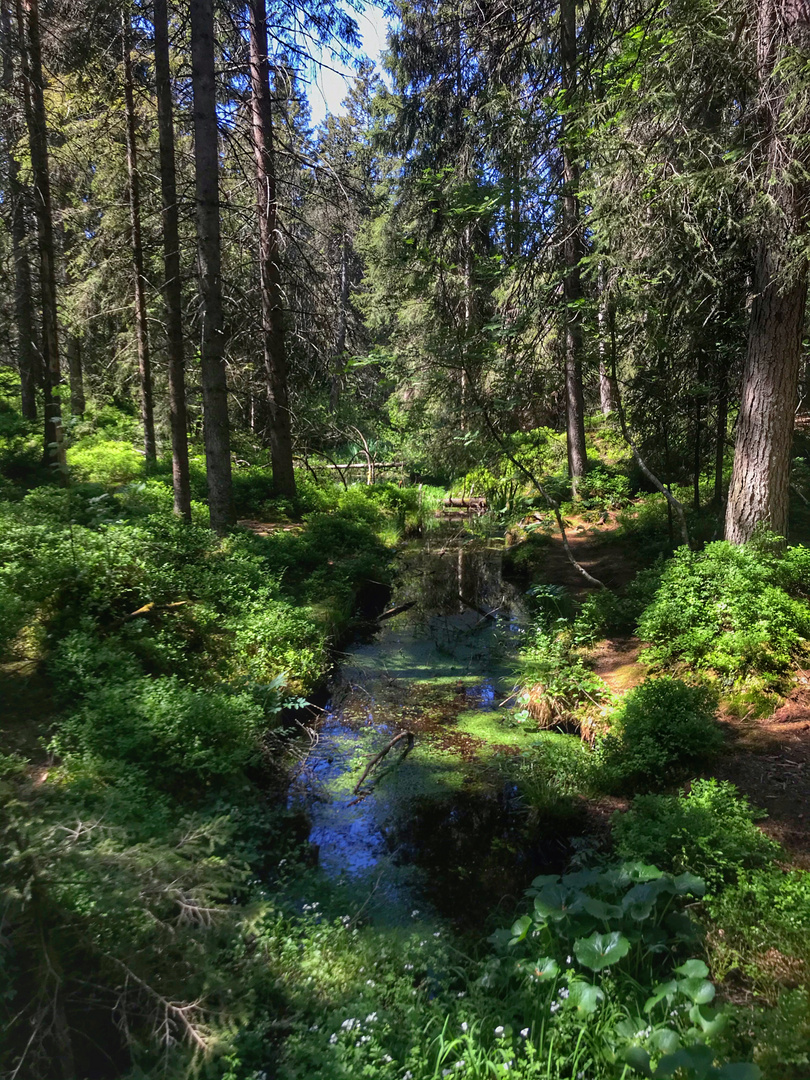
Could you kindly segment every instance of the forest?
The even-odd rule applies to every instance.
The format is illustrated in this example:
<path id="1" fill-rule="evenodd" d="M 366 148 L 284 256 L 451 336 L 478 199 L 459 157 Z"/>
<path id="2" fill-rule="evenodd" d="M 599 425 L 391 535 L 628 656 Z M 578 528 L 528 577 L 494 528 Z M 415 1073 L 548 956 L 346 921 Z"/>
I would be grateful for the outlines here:
<path id="1" fill-rule="evenodd" d="M 810 352 L 807 312 L 810 205 L 810 6 L 806 0 L 394 0 L 382 8 L 338 0 L 0 0 L 0 1076 L 5 1080 L 431 1080 L 806 1080 L 810 1073 Z M 365 40 L 370 19 L 386 28 L 379 58 Z"/>

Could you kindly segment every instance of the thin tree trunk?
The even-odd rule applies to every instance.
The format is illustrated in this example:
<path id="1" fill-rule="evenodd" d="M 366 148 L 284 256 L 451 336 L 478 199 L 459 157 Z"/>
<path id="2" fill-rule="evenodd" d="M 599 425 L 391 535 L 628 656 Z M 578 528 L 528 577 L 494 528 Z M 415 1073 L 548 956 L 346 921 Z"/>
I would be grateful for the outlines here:
<path id="1" fill-rule="evenodd" d="M 607 415 L 616 410 L 617 393 L 612 376 L 614 364 L 613 354 L 615 350 L 615 309 L 607 294 L 607 277 L 604 266 L 600 264 L 598 276 L 599 299 L 598 316 L 599 340 L 599 375 L 600 407 L 603 415 Z"/>
<path id="2" fill-rule="evenodd" d="M 4 145 L 7 160 L 10 228 L 15 276 L 14 299 L 17 362 L 21 386 L 21 411 L 24 418 L 34 421 L 37 417 L 36 392 L 39 365 L 35 347 L 32 313 L 33 305 L 27 237 L 25 192 L 19 178 L 19 165 L 15 156 L 15 144 L 18 136 L 17 127 L 11 114 L 13 106 L 7 105 L 7 114 L 3 117 Z M 10 12 L 6 0 L 2 0 L 0 7 L 0 32 L 2 36 L 3 63 L 2 84 L 6 93 L 11 95 L 14 83 L 13 44 Z"/>
<path id="3" fill-rule="evenodd" d="M 341 237 L 340 250 L 340 279 L 338 325 L 334 350 L 334 359 L 335 363 L 331 380 L 330 395 L 330 411 L 336 412 L 339 405 L 342 381 L 341 374 L 342 360 L 346 345 L 349 297 L 350 293 L 349 256 L 348 236 L 344 232 Z"/>
<path id="4" fill-rule="evenodd" d="M 190 491 L 182 318 L 182 284 L 180 276 L 179 234 L 172 93 L 169 58 L 168 17 L 166 0 L 154 0 L 153 12 L 155 44 L 155 64 L 163 227 L 164 272 L 163 291 L 166 313 L 168 356 L 168 375 L 174 503 L 174 513 L 189 522 L 191 518 Z"/>
<path id="5" fill-rule="evenodd" d="M 565 335 L 564 340 L 567 444 L 569 473 L 572 480 L 572 493 L 576 498 L 578 481 L 587 471 L 584 418 L 584 399 L 581 358 L 582 348 L 582 330 L 580 313 L 577 306 L 581 298 L 580 264 L 582 245 L 578 195 L 579 173 L 569 122 L 565 118 L 561 138 L 563 165 L 562 222 L 563 230 L 563 259 L 565 270 L 563 282 Z M 560 35 L 561 81 L 566 107 L 572 108 L 577 85 L 576 0 L 562 0 L 560 8 Z"/>
<path id="6" fill-rule="evenodd" d="M 697 379 L 699 390 L 695 397 L 694 408 L 694 439 L 693 462 L 693 500 L 695 512 L 700 512 L 700 479 L 702 463 L 703 402 L 703 381 L 705 373 L 702 355 L 698 362 Z"/>
<path id="7" fill-rule="evenodd" d="M 82 353 L 81 338 L 71 332 L 67 335 L 66 354 L 68 368 L 70 395 L 70 410 L 72 416 L 80 416 L 84 414 L 86 405 L 84 389 Z"/>
<path id="8" fill-rule="evenodd" d="M 140 193 L 140 178 L 137 158 L 136 121 L 131 53 L 131 29 L 129 12 L 125 8 L 122 12 L 122 40 L 126 126 L 127 165 L 128 169 L 131 237 L 134 284 L 134 299 L 135 333 L 138 362 L 144 449 L 147 466 L 156 464 L 156 455 L 152 379 L 148 332 L 144 267 L 141 226 Z"/>
<path id="9" fill-rule="evenodd" d="M 719 372 L 716 422 L 715 469 L 713 502 L 718 509 L 723 505 L 723 480 L 728 414 L 728 372 L 721 360 L 721 367 Z"/>
<path id="10" fill-rule="evenodd" d="M 295 497 L 296 489 L 293 464 L 292 441 L 288 393 L 284 311 L 279 262 L 280 251 L 277 212 L 273 125 L 268 62 L 266 0 L 250 0 L 250 55 L 252 118 L 256 173 L 264 364 L 266 373 L 270 428 L 270 443 L 274 488 L 277 495 L 289 498 Z"/>
<path id="11" fill-rule="evenodd" d="M 219 148 L 216 98 L 213 0 L 190 0 L 191 48 L 193 105 L 198 274 L 202 302 L 201 367 L 207 481 L 211 529 L 221 536 L 233 521 L 232 488 L 226 371 L 224 357 L 225 345 L 222 292 L 219 184 Z"/>
<path id="12" fill-rule="evenodd" d="M 807 261 L 793 251 L 796 239 L 806 234 L 807 181 L 786 175 L 795 157 L 795 139 L 807 136 L 807 116 L 785 120 L 782 115 L 789 89 L 777 68 L 797 31 L 806 32 L 806 5 L 784 0 L 760 0 L 757 25 L 758 49 L 759 121 L 765 153 L 762 181 L 772 201 L 758 251 L 754 279 L 755 294 L 751 311 L 733 467 L 725 520 L 726 539 L 737 544 L 750 540 L 759 526 L 782 536 L 787 536 L 791 453 L 807 290 Z"/>
<path id="13" fill-rule="evenodd" d="M 17 17 L 19 26 L 25 112 L 29 139 L 38 242 L 42 315 L 42 340 L 45 428 L 45 460 L 57 467 L 64 483 L 67 479 L 66 458 L 62 424 L 60 394 L 61 375 L 59 358 L 54 238 L 47 141 L 47 127 L 44 96 L 44 82 L 41 55 L 38 0 L 17 0 Z"/>

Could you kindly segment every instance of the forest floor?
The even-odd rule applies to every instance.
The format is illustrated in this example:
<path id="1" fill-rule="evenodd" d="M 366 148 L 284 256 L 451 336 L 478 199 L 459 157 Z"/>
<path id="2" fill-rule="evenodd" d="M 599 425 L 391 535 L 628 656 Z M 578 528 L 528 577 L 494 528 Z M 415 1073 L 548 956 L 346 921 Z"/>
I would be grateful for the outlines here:
<path id="1" fill-rule="evenodd" d="M 795 672 L 795 687 L 782 705 L 769 716 L 737 718 L 721 708 L 719 718 L 727 733 L 727 749 L 712 773 L 720 779 L 728 780 L 769 816 L 761 823 L 764 832 L 785 847 L 797 867 L 810 869 L 810 669 Z M 573 516 L 566 521 L 569 544 L 576 559 L 591 573 L 613 589 L 628 584 L 642 564 L 636 553 L 617 543 L 614 535 L 618 525 L 615 514 L 598 527 Z M 600 643 L 591 656 L 595 671 L 615 693 L 622 694 L 643 681 L 648 669 L 638 660 L 643 643 L 635 637 L 616 637 Z M 550 583 L 562 584 L 581 598 L 594 590 L 571 565 L 558 534 L 551 537 L 540 576 Z M 606 800 L 606 805 L 597 809 L 600 817 L 616 808 L 615 800 Z"/>

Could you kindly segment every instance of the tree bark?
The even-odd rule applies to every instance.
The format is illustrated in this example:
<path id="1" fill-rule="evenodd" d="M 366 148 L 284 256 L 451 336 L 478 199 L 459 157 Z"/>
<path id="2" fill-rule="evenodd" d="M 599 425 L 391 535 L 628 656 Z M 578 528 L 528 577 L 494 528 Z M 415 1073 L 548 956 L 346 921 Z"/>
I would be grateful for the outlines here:
<path id="1" fill-rule="evenodd" d="M 36 390 L 39 373 L 39 365 L 34 341 L 33 304 L 26 224 L 26 193 L 19 178 L 19 164 L 15 156 L 15 146 L 18 136 L 17 126 L 12 115 L 12 105 L 3 118 L 4 140 L 8 174 L 9 222 L 15 278 L 14 285 L 14 302 L 17 363 L 21 387 L 21 411 L 24 418 L 33 421 L 37 419 Z M 6 0 L 2 0 L 0 7 L 0 32 L 2 36 L 3 63 L 2 84 L 7 94 L 11 94 L 14 83 L 13 43 L 10 12 Z"/>
<path id="2" fill-rule="evenodd" d="M 177 199 L 174 127 L 169 51 L 167 0 L 154 0 L 153 12 L 155 43 L 155 60 L 163 234 L 164 271 L 162 288 L 166 313 L 168 356 L 168 375 L 174 504 L 174 513 L 189 522 L 191 518 L 190 491 L 182 318 L 182 284 L 180 275 L 179 220 Z"/>
<path id="3" fill-rule="evenodd" d="M 60 394 L 61 376 L 59 356 L 54 238 L 47 141 L 47 126 L 44 95 L 44 82 L 41 53 L 38 0 L 17 0 L 17 16 L 19 29 L 23 92 L 30 151 L 37 230 L 42 314 L 42 342 L 45 426 L 44 437 L 44 459 L 57 468 L 64 483 L 68 479 L 62 423 Z"/>
<path id="4" fill-rule="evenodd" d="M 807 289 L 807 260 L 792 251 L 795 241 L 806 235 L 807 182 L 796 178 L 794 140 L 807 138 L 807 117 L 792 107 L 793 116 L 785 120 L 783 113 L 789 88 L 778 67 L 800 29 L 807 34 L 807 5 L 785 0 L 759 0 L 757 29 L 759 100 L 759 123 L 765 155 L 762 165 L 762 180 L 770 201 L 759 245 L 754 276 L 755 293 L 751 311 L 733 468 L 725 520 L 726 539 L 734 543 L 747 542 L 761 526 L 781 536 L 787 536 L 791 453 Z M 807 170 L 806 159 L 798 164 Z"/>
<path id="5" fill-rule="evenodd" d="M 729 490 L 725 523 L 726 539 L 734 543 L 743 543 L 751 539 L 758 527 L 764 527 L 783 537 L 787 535 L 790 469 L 794 414 L 797 400 L 800 353 L 807 291 L 806 268 L 787 274 L 775 248 L 785 249 L 790 240 L 785 237 L 763 242 L 757 260 L 755 283 L 757 292 L 753 303 L 731 482 Z"/>
<path id="6" fill-rule="evenodd" d="M 70 408 L 72 416 L 82 416 L 85 411 L 86 402 L 84 388 L 81 338 L 71 332 L 67 335 L 66 349 L 70 394 Z"/>
<path id="7" fill-rule="evenodd" d="M 718 509 L 722 506 L 723 498 L 723 475 L 724 469 L 728 414 L 728 372 L 722 360 L 718 375 L 717 403 L 715 443 L 715 469 L 713 502 Z"/>
<path id="8" fill-rule="evenodd" d="M 600 264 L 598 276 L 599 298 L 598 316 L 599 338 L 599 375 L 600 407 L 603 415 L 607 415 L 616 410 L 617 390 L 611 373 L 615 367 L 615 308 L 607 294 L 607 277 L 604 266 Z"/>
<path id="9" fill-rule="evenodd" d="M 561 141 L 563 168 L 562 214 L 564 275 L 563 282 L 564 308 L 564 353 L 568 463 L 572 484 L 572 494 L 576 497 L 578 480 L 585 475 L 587 467 L 584 419 L 584 398 L 582 374 L 582 331 L 580 311 L 577 306 L 581 298 L 580 262 L 582 254 L 582 242 L 578 195 L 579 169 L 569 120 L 565 117 L 562 122 Z M 572 107 L 577 85 L 576 0 L 562 0 L 560 7 L 560 42 L 561 82 L 564 103 L 569 111 Z"/>
<path id="10" fill-rule="evenodd" d="M 296 496 L 288 393 L 284 311 L 279 260 L 280 252 L 277 210 L 272 110 L 268 61 L 266 0 L 250 0 L 250 56 L 252 119 L 256 174 L 264 365 L 266 374 L 270 427 L 269 431 L 274 488 L 277 495 L 292 499 Z"/>
<path id="11" fill-rule="evenodd" d="M 141 225 L 140 192 L 140 179 L 137 156 L 135 104 L 131 54 L 132 44 L 129 12 L 125 8 L 122 12 L 122 38 L 128 179 L 129 183 L 130 229 L 134 282 L 134 302 L 135 332 L 138 361 L 142 425 L 143 429 L 144 450 L 147 466 L 154 465 L 156 461 L 156 451 L 152 381 L 146 303 L 146 296 Z"/>
<path id="12" fill-rule="evenodd" d="M 191 0 L 190 6 L 195 175 L 198 271 L 202 304 L 201 367 L 207 481 L 211 529 L 221 536 L 233 521 L 231 462 L 226 373 L 224 356 L 225 344 L 222 294 L 219 183 L 219 148 L 216 98 L 213 0 Z"/>

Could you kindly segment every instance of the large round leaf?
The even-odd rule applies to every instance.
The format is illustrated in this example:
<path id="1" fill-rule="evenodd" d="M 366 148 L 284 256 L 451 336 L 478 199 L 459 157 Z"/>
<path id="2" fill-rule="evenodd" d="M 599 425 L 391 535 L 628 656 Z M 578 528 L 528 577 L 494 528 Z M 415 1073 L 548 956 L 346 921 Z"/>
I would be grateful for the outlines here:
<path id="1" fill-rule="evenodd" d="M 598 1004 L 604 997 L 604 993 L 597 987 L 586 982 L 574 981 L 569 986 L 569 1002 L 574 1005 L 580 1013 L 591 1014 L 596 1011 Z"/>
<path id="2" fill-rule="evenodd" d="M 624 935 L 617 931 L 609 934 L 604 934 L 595 933 L 588 938 L 578 939 L 574 945 L 574 952 L 579 962 L 594 971 L 599 971 L 621 960 L 628 952 L 630 948 L 630 943 Z"/>

